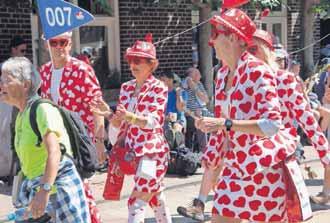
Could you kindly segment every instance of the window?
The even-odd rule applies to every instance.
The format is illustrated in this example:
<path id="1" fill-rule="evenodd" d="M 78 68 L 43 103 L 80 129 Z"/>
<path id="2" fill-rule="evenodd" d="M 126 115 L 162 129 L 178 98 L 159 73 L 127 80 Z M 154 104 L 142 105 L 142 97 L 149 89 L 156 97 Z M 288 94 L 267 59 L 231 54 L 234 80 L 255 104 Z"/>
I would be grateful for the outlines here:
<path id="1" fill-rule="evenodd" d="M 103 26 L 83 26 L 85 27 L 80 27 L 79 31 L 80 37 L 80 52 L 85 55 L 87 55 L 94 69 L 100 83 L 100 84 L 104 84 L 107 76 L 110 72 L 108 64 L 109 63 L 108 56 L 108 47 L 110 43 L 107 42 L 108 36 L 107 27 Z"/>
<path id="2" fill-rule="evenodd" d="M 275 38 L 275 42 L 276 41 L 280 43 L 286 48 L 287 46 L 287 11 L 286 4 L 287 0 L 283 0 L 280 6 L 276 7 L 268 17 L 262 19 L 262 23 L 261 25 L 262 29 L 267 31 L 273 34 Z"/>
<path id="3" fill-rule="evenodd" d="M 78 0 L 78 3 L 79 7 L 83 8 L 95 15 L 106 15 L 111 16 L 113 15 L 114 1 L 115 0 Z"/>

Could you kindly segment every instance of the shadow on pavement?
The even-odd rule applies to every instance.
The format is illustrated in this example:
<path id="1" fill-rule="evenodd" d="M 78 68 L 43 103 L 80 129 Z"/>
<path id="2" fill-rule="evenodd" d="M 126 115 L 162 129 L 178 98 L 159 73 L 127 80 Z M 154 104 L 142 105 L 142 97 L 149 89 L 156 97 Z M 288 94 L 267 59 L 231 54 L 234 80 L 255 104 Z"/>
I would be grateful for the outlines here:
<path id="1" fill-rule="evenodd" d="M 311 207 L 313 212 L 324 210 L 328 210 L 330 209 L 330 205 L 322 205 L 316 204 L 311 202 Z"/>
<path id="2" fill-rule="evenodd" d="M 193 219 L 183 217 L 179 215 L 173 215 L 172 213 L 171 217 L 172 215 L 172 222 L 175 223 L 199 223 L 199 221 L 191 220 Z M 146 218 L 144 222 L 145 223 L 156 223 L 156 220 L 153 218 Z M 206 218 L 204 222 L 207 222 L 211 220 L 211 213 L 204 213 L 206 214 Z"/>
<path id="3" fill-rule="evenodd" d="M 176 178 L 183 179 L 188 178 L 194 175 L 195 176 L 202 175 L 205 173 L 201 172 L 197 172 L 191 175 L 184 176 L 177 174 L 166 174 L 166 176 L 164 177 L 169 178 Z"/>

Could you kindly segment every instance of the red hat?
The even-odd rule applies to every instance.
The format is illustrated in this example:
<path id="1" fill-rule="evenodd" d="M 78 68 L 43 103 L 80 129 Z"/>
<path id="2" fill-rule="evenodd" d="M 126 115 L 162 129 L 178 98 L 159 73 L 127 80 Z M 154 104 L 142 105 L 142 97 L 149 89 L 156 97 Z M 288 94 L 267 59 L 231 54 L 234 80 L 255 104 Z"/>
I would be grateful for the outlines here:
<path id="1" fill-rule="evenodd" d="M 222 7 L 225 8 L 233 8 L 238 7 L 249 2 L 249 0 L 223 0 Z"/>
<path id="2" fill-rule="evenodd" d="M 253 37 L 254 37 L 261 40 L 272 50 L 274 50 L 273 44 L 273 40 L 272 40 L 273 38 L 271 34 L 266 31 L 259 29 L 257 29 L 254 34 Z"/>
<path id="3" fill-rule="evenodd" d="M 249 18 L 249 16 L 239 9 L 235 8 L 231 8 L 221 14 L 221 16 L 217 15 L 213 16 L 210 21 L 211 24 L 215 26 L 219 25 L 223 25 L 224 26 L 228 29 L 235 33 L 245 41 L 248 45 L 252 45 L 252 40 L 253 34 L 256 30 L 256 26 L 253 21 Z"/>
<path id="4" fill-rule="evenodd" d="M 136 41 L 133 46 L 127 49 L 126 52 L 125 57 L 140 57 L 145 58 L 156 59 L 156 51 L 155 47 L 152 43 L 152 35 L 153 34 L 149 33 L 145 36 L 145 41 Z"/>

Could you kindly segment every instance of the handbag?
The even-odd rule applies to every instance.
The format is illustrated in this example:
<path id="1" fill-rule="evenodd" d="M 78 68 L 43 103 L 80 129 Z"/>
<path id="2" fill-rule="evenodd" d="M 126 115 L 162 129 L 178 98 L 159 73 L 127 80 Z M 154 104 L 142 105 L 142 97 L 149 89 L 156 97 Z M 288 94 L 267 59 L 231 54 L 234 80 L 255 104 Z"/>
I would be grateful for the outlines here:
<path id="1" fill-rule="evenodd" d="M 125 143 L 125 139 L 127 134 L 128 129 L 128 125 L 126 125 L 126 129 L 123 132 L 123 134 L 119 135 L 117 142 L 116 142 L 111 151 L 109 156 L 110 162 L 114 163 L 114 165 L 118 165 L 119 169 L 118 169 L 122 174 L 127 175 L 134 175 L 136 172 L 138 164 L 138 159 L 135 155 L 135 153 L 133 149 L 128 147 Z"/>
<path id="2" fill-rule="evenodd" d="M 283 161 L 284 180 L 286 185 L 287 194 L 286 197 L 287 208 L 288 222 L 300 222 L 305 221 L 312 218 L 312 212 L 310 203 L 309 196 L 306 185 L 303 178 L 300 168 L 297 162 L 293 157 Z"/>

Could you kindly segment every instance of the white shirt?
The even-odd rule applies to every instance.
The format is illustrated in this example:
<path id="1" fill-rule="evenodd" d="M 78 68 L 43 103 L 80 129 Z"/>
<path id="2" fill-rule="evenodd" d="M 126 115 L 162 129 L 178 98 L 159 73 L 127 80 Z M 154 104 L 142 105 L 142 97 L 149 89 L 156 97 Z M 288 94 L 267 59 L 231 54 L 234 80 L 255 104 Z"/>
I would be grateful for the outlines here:
<path id="1" fill-rule="evenodd" d="M 53 101 L 57 103 L 59 99 L 59 92 L 60 84 L 62 76 L 63 70 L 65 68 L 60 68 L 62 69 L 53 69 L 52 74 L 50 89 L 51 96 L 53 100 Z"/>

